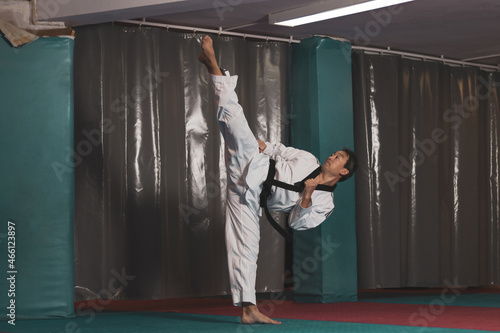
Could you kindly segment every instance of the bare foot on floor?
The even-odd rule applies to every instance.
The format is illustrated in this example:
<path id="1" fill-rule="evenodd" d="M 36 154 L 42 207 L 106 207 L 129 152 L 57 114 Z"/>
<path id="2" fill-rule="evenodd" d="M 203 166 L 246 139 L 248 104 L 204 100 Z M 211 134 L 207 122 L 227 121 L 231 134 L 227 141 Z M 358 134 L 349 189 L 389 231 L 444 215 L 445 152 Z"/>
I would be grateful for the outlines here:
<path id="1" fill-rule="evenodd" d="M 204 64 L 209 72 L 214 75 L 223 75 L 218 65 L 215 57 L 215 53 L 213 47 L 213 42 L 211 38 L 206 34 L 202 39 L 201 46 L 202 52 L 199 57 L 199 61 Z"/>
<path id="2" fill-rule="evenodd" d="M 241 322 L 245 324 L 281 324 L 281 322 L 276 321 L 272 319 L 261 313 L 258 309 L 256 305 L 250 304 L 252 305 L 244 305 L 243 308 L 243 312 Z"/>

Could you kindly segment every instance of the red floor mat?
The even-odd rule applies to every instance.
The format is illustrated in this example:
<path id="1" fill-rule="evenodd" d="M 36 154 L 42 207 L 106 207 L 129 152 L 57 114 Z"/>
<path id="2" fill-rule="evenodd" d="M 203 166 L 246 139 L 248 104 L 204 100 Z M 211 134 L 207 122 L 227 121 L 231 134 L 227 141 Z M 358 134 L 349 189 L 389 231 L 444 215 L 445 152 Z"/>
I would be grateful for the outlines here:
<path id="1" fill-rule="evenodd" d="M 396 325 L 424 327 L 456 328 L 495 331 L 500 329 L 500 309 L 494 308 L 455 306 L 444 306 L 438 302 L 427 305 L 394 304 L 382 303 L 365 303 L 361 302 L 343 303 L 313 304 L 286 302 L 279 304 L 268 301 L 262 301 L 258 304 L 262 312 L 273 318 L 329 321 L 363 323 Z M 241 316 L 241 308 L 229 306 L 208 308 L 194 308 L 177 311 L 179 312 L 201 314 Z"/>
<path id="2" fill-rule="evenodd" d="M 317 304 L 296 303 L 289 301 L 259 301 L 259 307 L 263 313 L 274 318 L 346 322 L 397 325 L 421 327 L 455 328 L 494 331 L 500 330 L 500 308 L 486 307 L 444 306 L 438 297 L 428 305 L 361 302 Z M 77 313 L 83 309 L 92 309 L 118 311 L 155 311 L 218 315 L 241 316 L 241 309 L 233 306 L 230 299 L 204 298 L 182 298 L 177 299 L 138 301 L 117 301 L 93 300 L 75 303 L 75 308 Z"/>

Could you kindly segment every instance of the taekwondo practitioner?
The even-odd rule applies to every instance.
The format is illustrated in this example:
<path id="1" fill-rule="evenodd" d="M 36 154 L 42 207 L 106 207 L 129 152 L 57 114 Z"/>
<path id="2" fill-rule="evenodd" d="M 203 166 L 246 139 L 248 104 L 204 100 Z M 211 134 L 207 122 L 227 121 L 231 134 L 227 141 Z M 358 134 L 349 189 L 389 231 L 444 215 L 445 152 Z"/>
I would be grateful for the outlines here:
<path id="1" fill-rule="evenodd" d="M 333 154 L 321 165 L 311 153 L 282 145 L 278 143 L 268 143 L 256 139 L 250 129 L 234 90 L 237 83 L 237 76 L 224 75 L 216 60 L 212 40 L 209 36 L 204 36 L 201 43 L 202 52 L 198 60 L 205 65 L 211 75 L 211 82 L 214 90 L 218 124 L 225 141 L 225 157 L 227 173 L 227 196 L 225 233 L 231 291 L 234 305 L 242 307 L 242 323 L 249 324 L 257 323 L 280 324 L 259 311 L 256 305 L 255 286 L 260 233 L 259 220 L 261 209 L 259 198 L 268 173 L 271 159 L 275 161 L 276 174 L 275 179 L 291 184 L 301 181 L 316 170 L 312 177 L 303 182 L 303 189 L 300 193 L 273 187 L 272 193 L 267 202 L 268 209 L 281 212 L 289 212 L 289 224 L 292 229 L 303 230 L 313 228 L 322 223 L 334 208 L 332 191 L 318 191 L 317 186 L 331 186 L 352 176 L 356 165 L 356 158 L 353 152 L 346 148 Z"/>

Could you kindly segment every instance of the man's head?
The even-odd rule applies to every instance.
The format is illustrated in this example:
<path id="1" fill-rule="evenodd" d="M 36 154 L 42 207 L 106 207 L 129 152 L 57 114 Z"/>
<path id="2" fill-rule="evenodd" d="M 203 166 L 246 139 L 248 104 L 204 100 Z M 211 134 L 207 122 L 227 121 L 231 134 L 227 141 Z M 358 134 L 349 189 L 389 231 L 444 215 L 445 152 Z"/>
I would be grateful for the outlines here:
<path id="1" fill-rule="evenodd" d="M 345 147 L 341 150 L 347 155 L 347 159 L 345 163 L 344 168 L 348 170 L 349 172 L 341 177 L 339 180 L 339 182 L 345 181 L 353 175 L 357 166 L 357 158 L 353 151 L 348 148 Z"/>
<path id="2" fill-rule="evenodd" d="M 338 181 L 341 182 L 351 177 L 355 170 L 357 166 L 357 159 L 355 155 L 349 148 L 344 148 L 336 152 L 329 157 L 328 157 L 322 167 L 323 172 L 326 174 L 336 178 L 339 176 Z"/>

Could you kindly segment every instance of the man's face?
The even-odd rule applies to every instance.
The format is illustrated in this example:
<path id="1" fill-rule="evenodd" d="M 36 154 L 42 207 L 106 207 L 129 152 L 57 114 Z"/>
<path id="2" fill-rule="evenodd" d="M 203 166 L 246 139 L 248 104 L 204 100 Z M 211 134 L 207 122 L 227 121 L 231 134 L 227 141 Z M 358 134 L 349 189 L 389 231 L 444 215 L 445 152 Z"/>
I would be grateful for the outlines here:
<path id="1" fill-rule="evenodd" d="M 322 166 L 322 171 L 331 175 L 335 176 L 339 175 L 341 176 L 347 174 L 349 172 L 344 166 L 348 160 L 348 156 L 346 152 L 342 151 L 338 151 L 327 158 L 325 162 Z"/>

